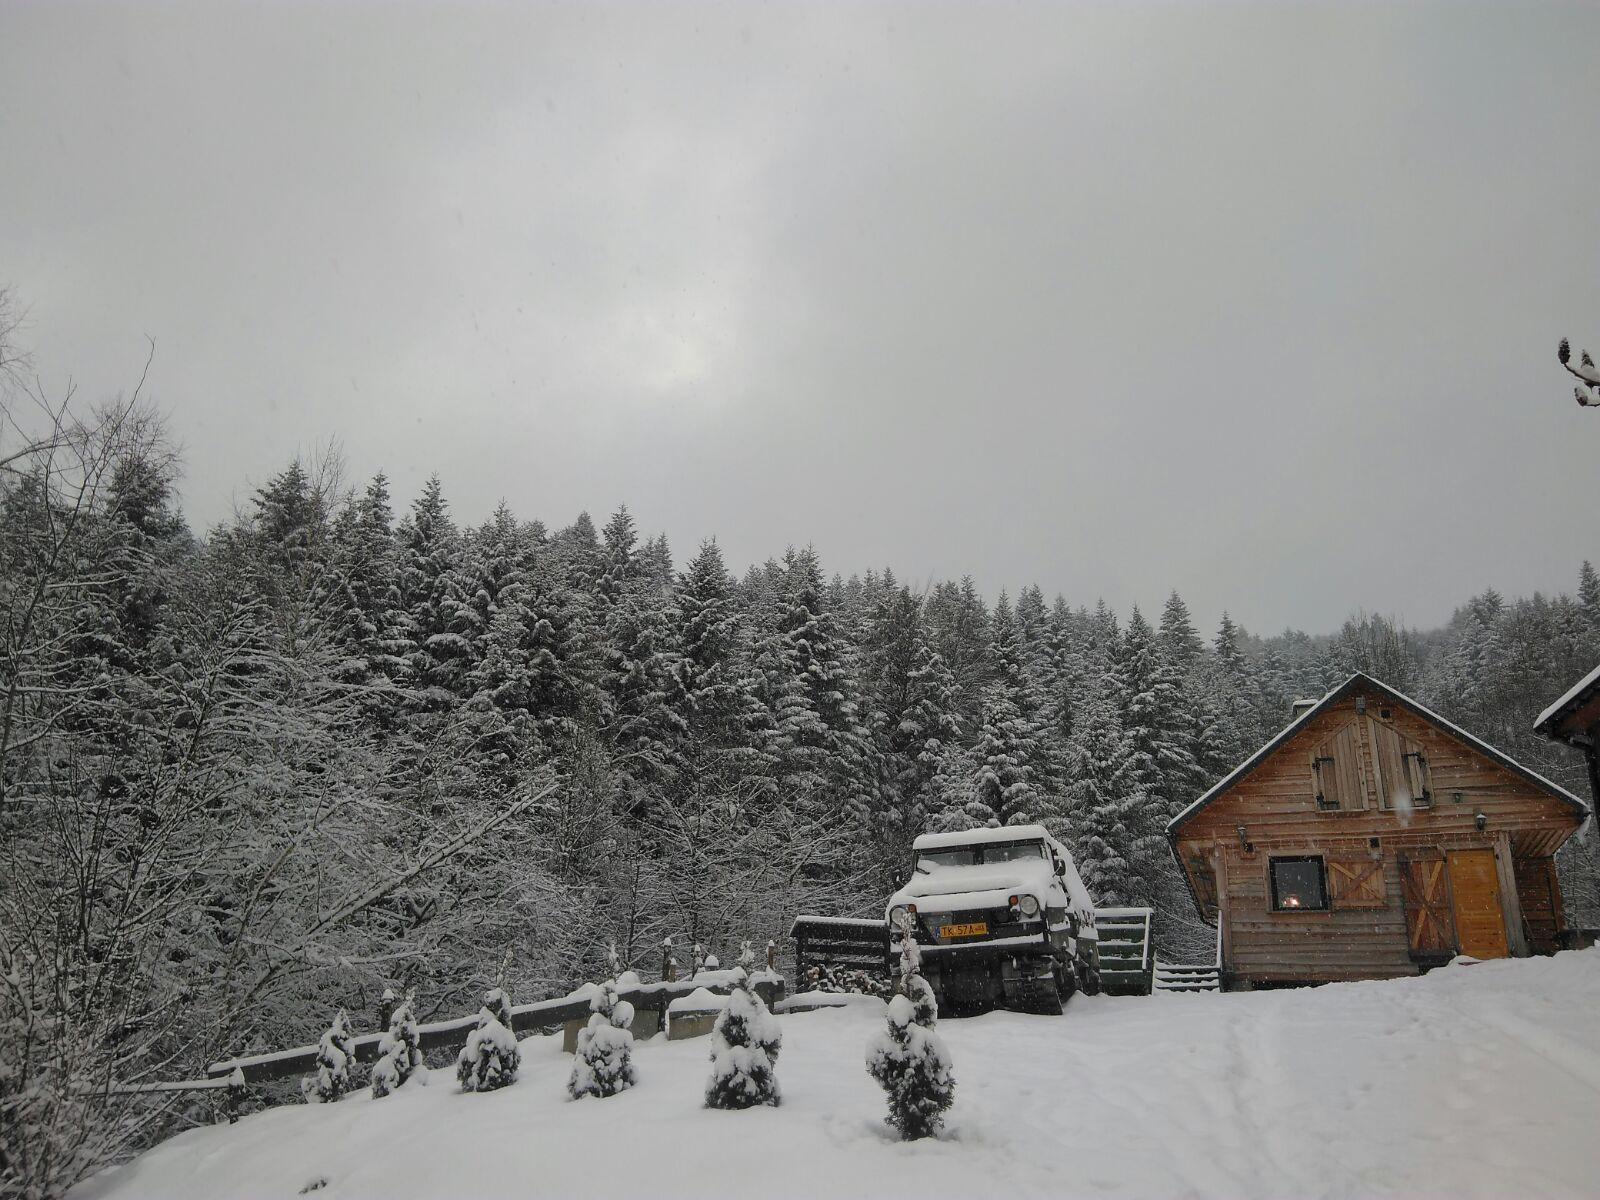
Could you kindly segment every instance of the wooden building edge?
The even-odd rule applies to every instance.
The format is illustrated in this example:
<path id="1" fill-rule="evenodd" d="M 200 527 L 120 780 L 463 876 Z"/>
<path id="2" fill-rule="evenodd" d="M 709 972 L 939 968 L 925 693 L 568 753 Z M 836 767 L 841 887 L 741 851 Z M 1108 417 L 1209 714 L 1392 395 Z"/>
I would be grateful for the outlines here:
<path id="1" fill-rule="evenodd" d="M 1300 713 L 1280 734 L 1168 824 L 1168 838 L 1202 918 L 1219 925 L 1223 982 L 1231 988 L 1411 976 L 1463 953 L 1479 959 L 1555 952 L 1566 923 L 1553 856 L 1590 814 L 1577 797 L 1376 679 L 1358 673 Z"/>

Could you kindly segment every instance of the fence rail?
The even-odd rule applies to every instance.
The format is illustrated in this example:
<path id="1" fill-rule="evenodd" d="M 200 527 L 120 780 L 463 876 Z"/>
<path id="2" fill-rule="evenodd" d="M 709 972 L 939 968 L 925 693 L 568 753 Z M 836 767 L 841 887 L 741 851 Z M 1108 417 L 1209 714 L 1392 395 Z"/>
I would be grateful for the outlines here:
<path id="1" fill-rule="evenodd" d="M 318 1048 L 315 1044 L 278 1051 L 237 1057 L 211 1064 L 205 1073 L 221 1087 L 237 1073 L 250 1085 L 314 1072 Z M 693 978 L 638 985 L 619 991 L 619 997 L 633 1004 L 636 1010 L 658 1010 L 664 1014 L 671 1001 L 703 988 L 722 995 L 732 990 L 737 972 L 729 971 L 703 971 Z M 570 995 L 512 1007 L 512 1032 L 522 1034 L 561 1027 L 569 1021 L 588 1018 L 594 985 L 588 985 Z M 479 1022 L 476 1014 L 417 1026 L 421 1050 L 460 1047 Z M 786 994 L 785 980 L 775 972 L 768 970 L 754 972 L 753 988 L 770 1006 Z M 353 1056 L 357 1062 L 376 1062 L 383 1034 L 377 1031 L 352 1038 Z"/>

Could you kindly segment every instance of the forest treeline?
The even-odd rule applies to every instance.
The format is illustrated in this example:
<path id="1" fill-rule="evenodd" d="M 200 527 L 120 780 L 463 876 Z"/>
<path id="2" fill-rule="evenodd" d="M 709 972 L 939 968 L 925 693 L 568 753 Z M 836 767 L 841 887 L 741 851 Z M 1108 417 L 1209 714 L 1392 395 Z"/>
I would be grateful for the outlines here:
<path id="1" fill-rule="evenodd" d="M 214 1058 L 310 1041 L 339 1006 L 370 1014 L 385 987 L 417 990 L 419 1014 L 468 1012 L 497 980 L 526 1001 L 594 974 L 608 938 L 630 966 L 652 967 L 668 934 L 724 952 L 744 938 L 782 937 L 796 913 L 877 914 L 920 831 L 1039 821 L 1069 845 L 1100 903 L 1155 903 L 1160 942 L 1174 954 L 1209 945 L 1161 833 L 1165 822 L 1287 722 L 1294 697 L 1319 695 L 1356 669 L 1379 677 L 1577 791 L 1579 761 L 1531 736 L 1532 717 L 1600 658 L 1600 577 L 1575 561 L 1576 596 L 1505 599 L 1489 590 L 1464 602 L 1447 627 L 1421 634 L 1363 614 L 1331 636 L 1252 635 L 1228 619 L 1202 634 L 1175 591 L 1157 613 L 1115 613 L 1092 594 L 1049 598 L 1031 584 L 989 595 L 972 578 L 914 587 L 887 568 L 842 579 L 808 546 L 745 568 L 707 539 L 679 558 L 626 509 L 551 526 L 501 506 L 481 525 L 458 519 L 438 478 L 402 504 L 382 476 L 347 488 L 335 460 L 286 464 L 229 523 L 194 532 L 174 502 L 179 465 L 156 419 L 134 402 L 75 419 L 63 409 L 31 434 L 11 420 L 0 453 L 0 1164 L 12 1180 L 69 1180 L 186 1115 L 184 1103 L 96 1099 L 94 1083 L 195 1076 Z M 1564 858 L 1570 904 L 1593 906 L 1593 863 L 1585 847 Z"/>

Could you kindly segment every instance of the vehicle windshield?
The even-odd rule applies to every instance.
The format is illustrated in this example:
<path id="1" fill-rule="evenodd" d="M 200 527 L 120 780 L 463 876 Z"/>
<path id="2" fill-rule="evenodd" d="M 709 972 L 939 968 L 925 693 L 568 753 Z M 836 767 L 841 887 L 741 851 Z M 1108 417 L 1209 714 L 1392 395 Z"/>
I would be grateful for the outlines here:
<path id="1" fill-rule="evenodd" d="M 918 852 L 915 869 L 920 873 L 927 873 L 936 868 L 987 865 L 1023 860 L 1035 860 L 1047 857 L 1045 847 L 1041 842 L 1017 842 L 1013 843 L 994 843 L 929 849 Z"/>

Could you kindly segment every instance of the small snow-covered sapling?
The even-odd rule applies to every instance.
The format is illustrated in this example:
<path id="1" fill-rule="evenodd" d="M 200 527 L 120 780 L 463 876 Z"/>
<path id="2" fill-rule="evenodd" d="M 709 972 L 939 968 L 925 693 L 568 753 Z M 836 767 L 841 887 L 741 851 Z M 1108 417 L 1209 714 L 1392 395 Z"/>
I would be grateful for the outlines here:
<path id="1" fill-rule="evenodd" d="M 468 1037 L 457 1061 L 457 1077 L 463 1091 L 480 1092 L 494 1090 L 508 1085 L 516 1080 L 520 1064 L 520 1051 L 513 1030 L 510 998 L 503 988 L 496 987 L 485 995 L 477 1026 Z"/>
<path id="2" fill-rule="evenodd" d="M 776 1019 L 750 984 L 748 972 L 742 968 L 737 971 L 734 989 L 713 1027 L 711 1052 L 712 1072 L 706 1087 L 706 1107 L 721 1109 L 742 1109 L 760 1105 L 779 1105 L 780 1091 L 774 1069 L 781 1047 L 782 1033 Z M 748 942 L 741 957 L 748 953 Z"/>
<path id="3" fill-rule="evenodd" d="M 937 1025 L 937 999 L 931 987 L 921 973 L 921 951 L 912 929 L 909 914 L 902 913 L 899 919 L 900 936 L 900 982 L 898 991 L 912 1002 L 914 1022 L 920 1027 L 931 1030 Z"/>
<path id="4" fill-rule="evenodd" d="M 308 1103 L 329 1103 L 338 1101 L 350 1088 L 350 1066 L 353 1060 L 353 1040 L 345 1011 L 340 1009 L 332 1025 L 320 1038 L 316 1057 L 317 1073 L 301 1081 L 302 1092 Z"/>
<path id="5" fill-rule="evenodd" d="M 888 1103 L 888 1123 L 897 1130 L 902 1140 L 914 1140 L 934 1135 L 941 1126 L 943 1115 L 953 1103 L 955 1086 L 949 1053 L 936 1032 L 917 1023 L 914 1003 L 904 995 L 896 995 L 889 1004 L 886 1028 L 869 1040 L 865 1058 L 867 1070 L 885 1091 Z"/>
<path id="6" fill-rule="evenodd" d="M 576 1100 L 586 1096 L 609 1097 L 633 1086 L 637 1081 L 637 1072 L 631 1060 L 633 1036 L 629 1028 L 634 1015 L 633 1005 L 618 998 L 615 980 L 608 979 L 600 984 L 598 992 L 591 1001 L 591 1015 L 586 1026 L 578 1035 L 573 1069 L 568 1086 L 569 1097 Z"/>
<path id="7" fill-rule="evenodd" d="M 408 994 L 406 1000 L 394 1011 L 389 1027 L 379 1045 L 379 1058 L 372 1071 L 372 1090 L 375 1098 L 381 1098 L 403 1085 L 415 1075 L 422 1082 L 426 1082 L 426 1073 L 413 1011 L 414 997 Z"/>

